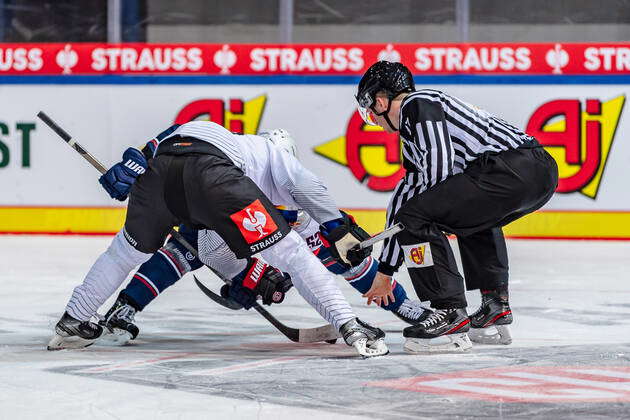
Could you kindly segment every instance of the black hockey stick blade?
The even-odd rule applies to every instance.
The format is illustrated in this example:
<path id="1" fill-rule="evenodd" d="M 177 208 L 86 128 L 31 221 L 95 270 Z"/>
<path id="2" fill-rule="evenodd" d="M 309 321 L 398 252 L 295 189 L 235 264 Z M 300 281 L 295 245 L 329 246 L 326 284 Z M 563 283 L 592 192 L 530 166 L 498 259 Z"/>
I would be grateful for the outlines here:
<path id="1" fill-rule="evenodd" d="M 212 300 L 217 303 L 229 309 L 235 310 L 244 309 L 241 305 L 231 299 L 227 299 L 215 293 L 209 289 L 202 283 L 198 279 L 194 274 L 193 277 L 196 284 L 203 293 Z"/>
<path id="2" fill-rule="evenodd" d="M 286 325 L 281 322 L 265 309 L 257 303 L 252 307 L 266 319 L 284 335 L 292 341 L 303 343 L 310 343 L 324 341 L 331 341 L 340 337 L 337 331 L 329 324 L 318 327 L 310 328 L 293 328 Z M 195 281 L 197 285 L 209 298 L 218 303 L 231 309 L 235 309 L 218 300 L 219 299 L 227 301 L 228 300 L 216 294 L 208 289 L 195 277 Z M 170 234 L 181 243 L 189 251 L 198 258 L 198 251 L 178 232 L 172 229 Z M 229 285 L 229 280 L 211 267 L 206 266 L 223 281 Z"/>

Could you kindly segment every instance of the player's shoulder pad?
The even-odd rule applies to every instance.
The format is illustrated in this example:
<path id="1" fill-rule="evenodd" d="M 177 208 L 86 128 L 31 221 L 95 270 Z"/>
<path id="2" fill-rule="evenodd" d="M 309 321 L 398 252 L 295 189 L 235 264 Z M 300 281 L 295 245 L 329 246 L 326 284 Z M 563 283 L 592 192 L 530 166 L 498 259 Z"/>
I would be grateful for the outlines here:
<path id="1" fill-rule="evenodd" d="M 418 121 L 440 121 L 444 119 L 444 111 L 442 105 L 441 96 L 439 91 L 431 90 L 426 89 L 414 92 L 405 98 L 401 106 L 401 118 L 403 122 L 407 117 L 413 127 Z"/>
<path id="2" fill-rule="evenodd" d="M 159 142 L 160 141 L 167 137 L 171 134 L 178 128 L 180 127 L 180 124 L 173 124 L 168 128 L 157 135 L 156 138 Z"/>

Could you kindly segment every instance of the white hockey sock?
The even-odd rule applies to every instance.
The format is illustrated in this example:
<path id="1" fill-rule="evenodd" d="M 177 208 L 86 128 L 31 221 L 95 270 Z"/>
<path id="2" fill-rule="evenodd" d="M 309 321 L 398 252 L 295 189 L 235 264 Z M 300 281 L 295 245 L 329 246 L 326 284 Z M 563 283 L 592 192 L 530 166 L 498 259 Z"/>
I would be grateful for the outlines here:
<path id="1" fill-rule="evenodd" d="M 356 317 L 352 309 L 339 289 L 334 275 L 327 270 L 310 250 L 304 240 L 295 232 L 291 231 L 286 237 L 271 247 L 261 252 L 262 256 L 268 263 L 281 270 L 290 274 L 295 288 L 305 300 L 319 312 L 321 316 L 334 326 L 337 330 L 346 322 Z"/>
<path id="2" fill-rule="evenodd" d="M 107 250 L 100 255 L 87 274 L 82 284 L 76 287 L 65 309 L 73 318 L 84 321 L 89 320 L 103 303 L 114 293 L 134 267 L 148 260 L 153 255 L 140 252 L 131 246 L 124 237 L 122 229 L 114 238 Z"/>

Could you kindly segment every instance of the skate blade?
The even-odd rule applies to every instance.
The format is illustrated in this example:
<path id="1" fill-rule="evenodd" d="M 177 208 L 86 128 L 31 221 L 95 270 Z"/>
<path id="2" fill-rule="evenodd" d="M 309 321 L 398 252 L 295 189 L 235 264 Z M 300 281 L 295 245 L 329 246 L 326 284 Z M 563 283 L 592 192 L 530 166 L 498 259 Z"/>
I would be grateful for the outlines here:
<path id="1" fill-rule="evenodd" d="M 111 332 L 105 328 L 102 335 L 94 343 L 98 345 L 118 347 L 127 345 L 132 338 L 132 335 L 128 331 L 116 328 L 114 328 Z"/>
<path id="2" fill-rule="evenodd" d="M 507 325 L 494 325 L 484 328 L 471 328 L 469 331 L 470 341 L 480 344 L 495 345 L 508 345 L 512 343 L 512 338 L 510 330 Z"/>
<path id="3" fill-rule="evenodd" d="M 403 347 L 404 351 L 408 353 L 415 354 L 455 353 L 463 353 L 468 351 L 472 348 L 472 344 L 467 334 L 465 333 L 458 334 L 451 334 L 429 339 L 414 338 L 408 337 Z"/>
<path id="4" fill-rule="evenodd" d="M 65 337 L 58 334 L 55 334 L 49 342 L 47 346 L 47 350 L 52 351 L 68 349 L 78 349 L 87 347 L 93 345 L 95 340 L 84 339 L 80 337 L 76 336 Z"/>
<path id="5" fill-rule="evenodd" d="M 354 342 L 353 346 L 357 351 L 362 358 L 368 358 L 382 356 L 389 354 L 389 350 L 383 339 L 377 340 L 369 346 L 367 344 L 367 339 L 363 338 Z"/>

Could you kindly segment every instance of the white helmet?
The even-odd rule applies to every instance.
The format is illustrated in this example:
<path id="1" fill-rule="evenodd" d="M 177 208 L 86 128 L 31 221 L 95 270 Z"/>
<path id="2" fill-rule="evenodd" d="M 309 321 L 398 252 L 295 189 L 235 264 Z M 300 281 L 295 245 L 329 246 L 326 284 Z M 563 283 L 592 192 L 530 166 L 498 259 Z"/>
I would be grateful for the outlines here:
<path id="1" fill-rule="evenodd" d="M 258 133 L 259 135 L 265 138 L 277 146 L 293 155 L 295 157 L 297 157 L 297 146 L 295 141 L 288 131 L 280 128 L 271 131 Z"/>

